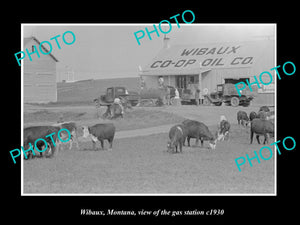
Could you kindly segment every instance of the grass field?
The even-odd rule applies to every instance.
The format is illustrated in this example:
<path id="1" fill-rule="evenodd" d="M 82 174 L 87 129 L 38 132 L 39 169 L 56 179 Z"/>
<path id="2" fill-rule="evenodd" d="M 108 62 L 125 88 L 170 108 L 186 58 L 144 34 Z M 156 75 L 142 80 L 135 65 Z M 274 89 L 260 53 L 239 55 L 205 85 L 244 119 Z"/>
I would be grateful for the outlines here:
<path id="1" fill-rule="evenodd" d="M 107 194 L 131 194 L 135 193 L 148 194 L 162 194 L 166 193 L 175 194 L 245 194 L 249 193 L 260 194 L 274 194 L 274 157 L 267 161 L 261 160 L 260 164 L 254 159 L 252 168 L 247 162 L 239 173 L 235 163 L 235 158 L 247 155 L 254 156 L 253 150 L 257 151 L 263 146 L 256 143 L 249 145 L 249 130 L 238 126 L 235 118 L 237 110 L 244 110 L 248 112 L 258 110 L 258 106 L 242 107 L 219 107 L 209 106 L 203 107 L 184 106 L 180 107 L 144 108 L 136 108 L 126 114 L 124 119 L 120 119 L 113 121 L 118 131 L 135 130 L 137 134 L 145 127 L 154 127 L 159 125 L 179 123 L 186 118 L 199 120 L 207 124 L 213 133 L 216 129 L 220 115 L 225 115 L 232 125 L 229 141 L 218 143 L 215 150 L 208 149 L 206 142 L 203 147 L 184 147 L 182 154 L 173 154 L 166 152 L 166 146 L 168 139 L 168 129 L 164 132 L 146 136 L 116 139 L 112 151 L 107 151 L 107 141 L 105 150 L 92 150 L 92 142 L 80 140 L 80 149 L 62 150 L 53 159 L 36 158 L 32 160 L 24 160 L 24 167 L 23 171 L 24 179 L 23 185 L 25 194 L 30 193 L 64 193 L 74 194 L 78 193 Z M 29 105 L 24 108 L 24 126 L 55 123 L 58 116 L 63 115 L 66 119 L 75 120 L 78 125 L 89 125 L 101 122 L 112 122 L 109 120 L 103 121 L 95 118 L 95 108 L 87 106 L 74 106 L 42 107 Z"/>
<path id="2" fill-rule="evenodd" d="M 186 193 L 200 194 L 211 193 L 274 193 L 274 159 L 259 163 L 253 161 L 254 166 L 245 165 L 240 173 L 234 162 L 235 158 L 248 154 L 253 156 L 253 149 L 259 149 L 258 145 L 251 146 L 247 143 L 243 143 L 239 138 L 245 137 L 245 133 L 237 132 L 229 141 L 217 146 L 216 150 L 208 149 L 206 145 L 202 148 L 198 147 L 184 148 L 183 154 L 171 154 L 166 151 L 167 134 L 158 134 L 140 138 L 130 138 L 117 140 L 114 145 L 113 151 L 99 150 L 93 151 L 91 142 L 81 143 L 80 150 L 67 150 L 60 152 L 52 159 L 36 159 L 24 162 L 24 193 L 124 193 L 177 193 L 181 194 Z"/>

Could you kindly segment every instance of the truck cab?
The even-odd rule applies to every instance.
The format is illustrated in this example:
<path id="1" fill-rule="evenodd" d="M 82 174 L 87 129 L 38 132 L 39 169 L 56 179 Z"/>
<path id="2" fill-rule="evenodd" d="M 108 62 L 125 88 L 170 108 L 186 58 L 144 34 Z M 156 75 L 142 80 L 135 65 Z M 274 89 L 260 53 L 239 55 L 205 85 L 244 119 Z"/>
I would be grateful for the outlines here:
<path id="1" fill-rule="evenodd" d="M 110 103 L 114 102 L 115 97 L 116 98 L 125 97 L 129 95 L 129 94 L 126 88 L 124 87 L 109 87 L 108 89 L 107 87 L 106 94 L 101 96 L 101 100 L 105 102 Z"/>
<path id="2" fill-rule="evenodd" d="M 126 102 L 126 105 L 129 104 L 132 106 L 136 106 L 138 104 L 139 98 L 139 94 L 136 92 L 132 92 L 134 91 L 129 92 L 125 87 L 115 86 L 117 87 L 110 87 L 106 89 L 106 93 L 98 98 L 94 99 L 94 103 L 95 102 L 97 106 L 108 106 L 114 103 L 114 101 L 116 98 L 123 99 L 123 102 Z"/>

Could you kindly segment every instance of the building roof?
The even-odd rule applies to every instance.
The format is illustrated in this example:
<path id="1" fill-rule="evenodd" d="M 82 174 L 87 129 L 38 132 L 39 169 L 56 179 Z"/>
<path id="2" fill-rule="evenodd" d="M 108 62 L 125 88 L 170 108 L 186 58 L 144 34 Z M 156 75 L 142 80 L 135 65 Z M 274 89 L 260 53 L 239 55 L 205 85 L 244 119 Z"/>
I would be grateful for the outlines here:
<path id="1" fill-rule="evenodd" d="M 24 46 L 26 46 L 27 42 L 28 44 L 30 40 L 33 40 L 38 43 L 39 46 L 41 43 L 36 37 L 32 36 L 30 37 L 24 38 Z M 57 58 L 55 57 L 54 56 L 54 55 L 50 53 L 51 54 L 47 54 L 56 62 L 59 62 Z M 41 46 L 44 51 L 45 52 L 49 52 L 48 48 L 47 50 L 42 44 Z"/>
<path id="2" fill-rule="evenodd" d="M 148 64 L 144 66 L 140 72 L 140 75 L 175 75 L 198 74 L 212 69 L 225 68 L 251 68 L 256 65 L 270 60 L 265 58 L 274 58 L 274 40 L 262 40 L 260 41 L 237 42 L 213 43 L 205 43 L 190 45 L 176 45 L 166 48 L 162 48 L 158 54 Z"/>

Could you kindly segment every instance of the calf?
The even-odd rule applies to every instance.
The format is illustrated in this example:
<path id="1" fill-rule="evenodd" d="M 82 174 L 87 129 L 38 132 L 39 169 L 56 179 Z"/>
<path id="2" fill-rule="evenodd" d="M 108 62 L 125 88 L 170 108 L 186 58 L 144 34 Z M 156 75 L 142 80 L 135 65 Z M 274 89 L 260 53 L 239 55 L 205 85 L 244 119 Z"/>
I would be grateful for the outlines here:
<path id="1" fill-rule="evenodd" d="M 267 120 L 257 119 L 256 117 L 251 123 L 250 141 L 250 144 L 252 144 L 253 140 L 253 136 L 255 132 L 258 144 L 260 144 L 259 136 L 262 135 L 264 135 L 265 139 L 263 144 L 268 143 L 269 135 L 272 134 L 270 135 L 274 136 L 274 125 L 271 121 Z"/>
<path id="2" fill-rule="evenodd" d="M 237 116 L 238 123 L 239 125 L 242 124 L 242 126 L 247 126 L 249 122 L 249 119 L 247 113 L 244 111 L 238 111 Z"/>
<path id="3" fill-rule="evenodd" d="M 188 145 L 189 147 L 190 145 L 190 138 L 196 138 L 196 145 L 198 145 L 199 141 L 200 138 L 201 142 L 201 147 L 203 147 L 203 142 L 204 140 L 208 140 L 209 142 L 209 147 L 210 145 L 211 149 L 215 149 L 217 140 L 212 134 L 209 130 L 207 126 L 203 123 L 193 120 L 186 120 L 182 122 L 186 130 L 186 134 Z"/>
<path id="4" fill-rule="evenodd" d="M 57 133 L 60 129 L 58 127 L 50 126 L 31 126 L 33 127 L 28 127 L 24 129 L 24 150 L 28 150 L 29 148 L 29 142 L 33 146 L 36 140 L 40 138 L 44 139 L 47 143 L 48 145 L 47 152 L 45 152 L 45 156 L 48 157 L 52 157 L 54 154 L 55 150 L 55 146 L 58 142 Z M 44 142 L 43 141 L 39 141 L 36 146 L 40 151 L 42 146 L 44 146 Z M 26 155 L 25 159 L 30 158 L 32 158 L 33 153 L 32 151 L 28 151 L 27 153 L 26 151 Z M 49 135 L 49 134 L 54 133 L 56 134 L 48 137 L 45 137 Z M 54 146 L 52 142 L 51 137 L 53 138 L 53 141 L 55 144 Z M 41 157 L 42 156 L 44 155 L 40 152 L 39 151 Z"/>
<path id="5" fill-rule="evenodd" d="M 169 137 L 170 141 L 168 141 L 168 150 L 171 150 L 173 153 L 174 151 L 174 147 L 176 150 L 176 154 L 179 145 L 179 151 L 182 152 L 182 147 L 184 143 L 186 136 L 186 131 L 184 126 L 182 125 L 176 125 L 172 127 L 169 132 Z"/>
<path id="6" fill-rule="evenodd" d="M 59 120 L 57 124 L 53 124 L 53 126 L 56 126 L 60 128 L 64 128 L 68 129 L 71 135 L 71 137 L 69 147 L 69 151 L 72 147 L 74 141 L 75 142 L 77 146 L 77 149 L 79 149 L 79 145 L 77 135 L 77 126 L 75 122 L 60 122 L 59 124 Z"/>
<path id="7" fill-rule="evenodd" d="M 230 124 L 226 119 L 222 119 L 224 120 L 221 120 L 219 127 L 218 136 L 217 140 L 220 141 L 224 141 L 226 137 L 226 140 L 228 140 L 229 136 Z"/>
<path id="8" fill-rule="evenodd" d="M 96 143 L 98 141 L 100 141 L 102 149 L 104 149 L 104 140 L 108 140 L 108 141 L 110 145 L 108 150 L 112 150 L 112 145 L 115 133 L 115 127 L 112 123 L 109 123 L 105 124 L 97 124 L 93 126 L 89 127 L 87 126 L 83 126 L 83 137 L 86 138 L 90 136 L 92 140 L 93 145 L 93 149 L 95 149 Z"/>
<path id="9" fill-rule="evenodd" d="M 124 108 L 122 104 L 120 103 L 113 103 L 112 105 L 108 105 L 107 108 L 106 112 L 103 115 L 104 118 L 113 119 L 115 119 L 119 117 L 123 118 L 124 110 Z"/>

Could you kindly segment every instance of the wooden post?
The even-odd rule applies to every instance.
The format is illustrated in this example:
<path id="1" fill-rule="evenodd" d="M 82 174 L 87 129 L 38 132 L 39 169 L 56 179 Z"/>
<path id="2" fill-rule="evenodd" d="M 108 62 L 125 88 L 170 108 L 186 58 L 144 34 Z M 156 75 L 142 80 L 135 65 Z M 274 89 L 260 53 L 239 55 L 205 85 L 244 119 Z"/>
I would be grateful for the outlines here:
<path id="1" fill-rule="evenodd" d="M 200 95 L 199 93 L 200 97 L 199 95 L 200 100 L 200 104 L 201 104 L 203 99 L 204 99 L 203 95 L 202 80 L 202 74 L 200 70 L 199 77 L 199 82 L 198 87 L 200 90 Z"/>

